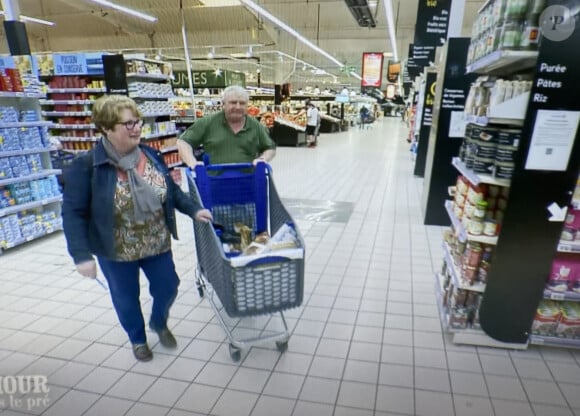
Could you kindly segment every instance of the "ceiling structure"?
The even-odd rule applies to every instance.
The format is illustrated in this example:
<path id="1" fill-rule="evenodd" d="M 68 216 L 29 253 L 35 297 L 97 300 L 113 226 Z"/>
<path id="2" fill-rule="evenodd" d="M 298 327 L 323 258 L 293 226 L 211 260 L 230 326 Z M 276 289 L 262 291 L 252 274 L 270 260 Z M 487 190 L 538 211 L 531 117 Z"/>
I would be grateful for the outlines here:
<path id="1" fill-rule="evenodd" d="M 236 0 L 111 0 L 115 3 L 155 16 L 158 20 L 153 23 L 99 5 L 89 0 L 18 0 L 21 14 L 54 22 L 54 26 L 25 23 L 32 52 L 99 51 L 143 53 L 150 57 L 158 56 L 173 63 L 175 68 L 185 68 L 180 4 L 182 4 L 192 69 L 220 68 L 245 72 L 248 81 L 256 80 L 259 69 L 263 85 L 282 80 L 296 84 L 322 84 L 336 82 L 346 84 L 358 85 L 359 81 L 347 72 L 341 72 L 336 64 L 276 27 Z M 375 28 L 360 27 L 344 0 L 254 0 L 257 4 L 356 72 L 360 74 L 362 52 L 392 52 L 382 0 L 376 2 Z M 406 56 L 408 46 L 413 40 L 418 0 L 392 0 L 398 53 L 403 60 Z M 462 35 L 469 36 L 474 18 L 485 0 L 466 0 Z M 8 53 L 7 43 L 5 39 L 0 42 L 0 52 Z M 213 52 L 213 59 L 208 59 L 208 52 Z M 318 74 L 313 73 L 314 66 L 319 69 Z"/>

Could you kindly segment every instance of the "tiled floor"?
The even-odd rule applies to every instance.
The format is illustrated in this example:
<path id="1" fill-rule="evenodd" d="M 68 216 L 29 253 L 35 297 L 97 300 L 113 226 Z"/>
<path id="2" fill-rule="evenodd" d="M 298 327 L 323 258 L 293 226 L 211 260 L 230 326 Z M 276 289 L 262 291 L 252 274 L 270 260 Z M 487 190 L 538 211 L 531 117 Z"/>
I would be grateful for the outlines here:
<path id="1" fill-rule="evenodd" d="M 98 284 L 77 275 L 66 253 L 62 234 L 39 241 L 0 256 L 0 375 L 44 375 L 49 379 L 49 393 L 11 394 L 12 381 L 0 381 L 0 416 L 39 414 L 50 416 L 100 415 L 179 416 L 193 415 L 258 416 L 281 415 L 351 416 L 388 415 L 459 416 L 580 416 L 580 354 L 565 350 L 534 348 L 521 352 L 452 345 L 440 329 L 434 293 L 433 271 L 440 267 L 440 228 L 422 226 L 420 207 L 421 180 L 413 178 L 404 125 L 397 118 L 377 122 L 371 129 L 322 136 L 318 149 L 280 148 L 273 164 L 277 188 L 284 198 L 302 200 L 328 200 L 355 204 L 347 222 L 325 222 L 318 216 L 297 220 L 308 246 L 304 305 L 286 314 L 293 333 L 286 353 L 281 354 L 270 344 L 245 351 L 239 364 L 231 361 L 224 335 L 206 301 L 200 299 L 194 285 L 195 252 L 190 221 L 180 217 L 181 239 L 174 243 L 174 252 L 182 283 L 170 323 L 180 343 L 177 351 L 164 350 L 150 334 L 155 357 L 151 363 L 135 362 L 106 293 Z M 238 322 L 237 333 L 247 333 L 254 329 L 276 330 L 280 319 L 255 318 Z M 147 312 L 151 300 L 144 285 L 143 301 Z"/>

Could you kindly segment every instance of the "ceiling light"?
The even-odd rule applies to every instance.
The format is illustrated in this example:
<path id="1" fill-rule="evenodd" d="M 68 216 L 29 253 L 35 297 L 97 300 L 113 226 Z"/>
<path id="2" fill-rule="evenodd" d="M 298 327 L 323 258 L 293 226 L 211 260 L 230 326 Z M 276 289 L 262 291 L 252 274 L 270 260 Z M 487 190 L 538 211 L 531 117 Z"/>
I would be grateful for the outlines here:
<path id="1" fill-rule="evenodd" d="M 377 2 L 375 1 L 371 3 L 366 0 L 344 0 L 351 13 L 357 22 L 359 26 L 364 27 L 372 28 L 376 27 L 376 23 L 374 11 L 376 7 Z"/>
<path id="2" fill-rule="evenodd" d="M 151 22 L 157 22 L 157 17 L 152 16 L 135 10 L 130 8 L 113 3 L 107 0 L 89 0 L 95 3 L 100 4 L 100 5 L 114 9 L 122 12 L 142 19 Z"/>
<path id="3" fill-rule="evenodd" d="M 334 57 L 327 52 L 317 46 L 300 34 L 295 30 L 286 24 L 252 1 L 250 0 L 239 0 L 246 6 L 254 11 L 274 24 L 287 32 L 293 36 L 298 40 L 304 44 L 325 57 L 333 62 L 341 68 L 345 65 L 339 61 Z"/>
<path id="4" fill-rule="evenodd" d="M 391 52 L 384 52 L 383 55 L 385 57 L 393 57 L 393 53 Z"/>
<path id="5" fill-rule="evenodd" d="M 246 53 L 246 57 L 251 58 L 253 54 L 253 50 L 252 46 L 249 46 L 247 51 Z"/>
<path id="6" fill-rule="evenodd" d="M 199 3 L 203 4 L 204 7 L 209 7 L 207 8 L 216 7 L 223 7 L 236 6 L 240 6 L 240 1 L 238 0 L 199 0 Z"/>
<path id="7" fill-rule="evenodd" d="M 383 2 L 386 18 L 388 30 L 391 46 L 393 53 L 394 60 L 398 62 L 397 44 L 394 21 L 392 0 L 384 0 Z"/>
<path id="8" fill-rule="evenodd" d="M 20 15 L 19 18 L 22 22 L 28 22 L 41 24 L 49 26 L 55 26 L 55 23 L 50 21 L 45 20 L 26 16 L 24 15 Z M 5 15 L 4 11 L 0 11 L 0 15 L 4 16 Z"/>
<path id="9" fill-rule="evenodd" d="M 215 49 L 213 46 L 210 51 L 209 51 L 207 55 L 208 59 L 213 59 L 215 56 Z"/>

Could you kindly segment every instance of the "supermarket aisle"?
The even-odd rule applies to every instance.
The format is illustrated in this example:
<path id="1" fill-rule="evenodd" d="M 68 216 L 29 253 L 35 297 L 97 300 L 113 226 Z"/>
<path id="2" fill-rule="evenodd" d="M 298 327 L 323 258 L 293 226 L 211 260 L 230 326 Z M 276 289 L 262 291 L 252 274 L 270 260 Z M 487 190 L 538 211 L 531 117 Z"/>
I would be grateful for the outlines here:
<path id="1" fill-rule="evenodd" d="M 94 282 L 77 276 L 65 251 L 63 235 L 57 235 L 0 257 L 0 375 L 39 375 L 48 377 L 49 393 L 9 394 L 13 382 L 2 379 L 0 390 L 0 416 L 29 414 L 58 415 L 137 415 L 141 416 L 232 415 L 359 416 L 368 415 L 479 416 L 541 416 L 580 415 L 580 354 L 564 350 L 533 348 L 522 353 L 451 345 L 442 334 L 434 295 L 433 270 L 440 267 L 440 228 L 422 226 L 419 203 L 422 182 L 412 177 L 405 127 L 398 119 L 385 119 L 369 129 L 322 136 L 318 149 L 281 148 L 273 164 L 278 191 L 298 213 L 296 219 L 307 242 L 307 271 L 304 305 L 286 314 L 293 332 L 287 353 L 281 355 L 271 344 L 252 348 L 238 364 L 231 361 L 225 337 L 207 303 L 198 297 L 193 280 L 195 260 L 191 222 L 180 217 L 180 240 L 173 245 L 181 280 L 180 295 L 172 311 L 171 325 L 180 345 L 177 351 L 164 350 L 149 333 L 155 357 L 150 363 L 136 363 L 115 316 L 107 293 Z M 278 329 L 279 319 L 256 318 L 237 322 L 237 334 Z M 328 221 L 332 206 L 321 201 L 341 202 L 339 215 Z M 147 291 L 143 285 L 145 312 L 150 308 Z"/>

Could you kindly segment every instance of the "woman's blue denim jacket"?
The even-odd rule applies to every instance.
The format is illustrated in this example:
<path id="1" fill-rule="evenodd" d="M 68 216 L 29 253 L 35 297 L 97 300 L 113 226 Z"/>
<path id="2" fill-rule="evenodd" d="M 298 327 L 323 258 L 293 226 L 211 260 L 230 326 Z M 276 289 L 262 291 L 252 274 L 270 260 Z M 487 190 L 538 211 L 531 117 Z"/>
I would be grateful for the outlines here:
<path id="1" fill-rule="evenodd" d="M 69 168 L 65 169 L 64 184 L 64 194 L 62 214 L 65 235 L 69 252 L 76 264 L 92 259 L 93 255 L 114 259 L 114 197 L 117 181 L 117 172 L 116 167 L 109 163 L 103 146 L 100 141 L 94 149 L 74 160 Z M 193 218 L 200 207 L 175 184 L 159 152 L 148 146 L 140 145 L 141 149 L 157 170 L 165 176 L 167 187 L 167 198 L 163 205 L 166 223 L 173 237 L 177 239 L 177 233 L 175 209 Z"/>

